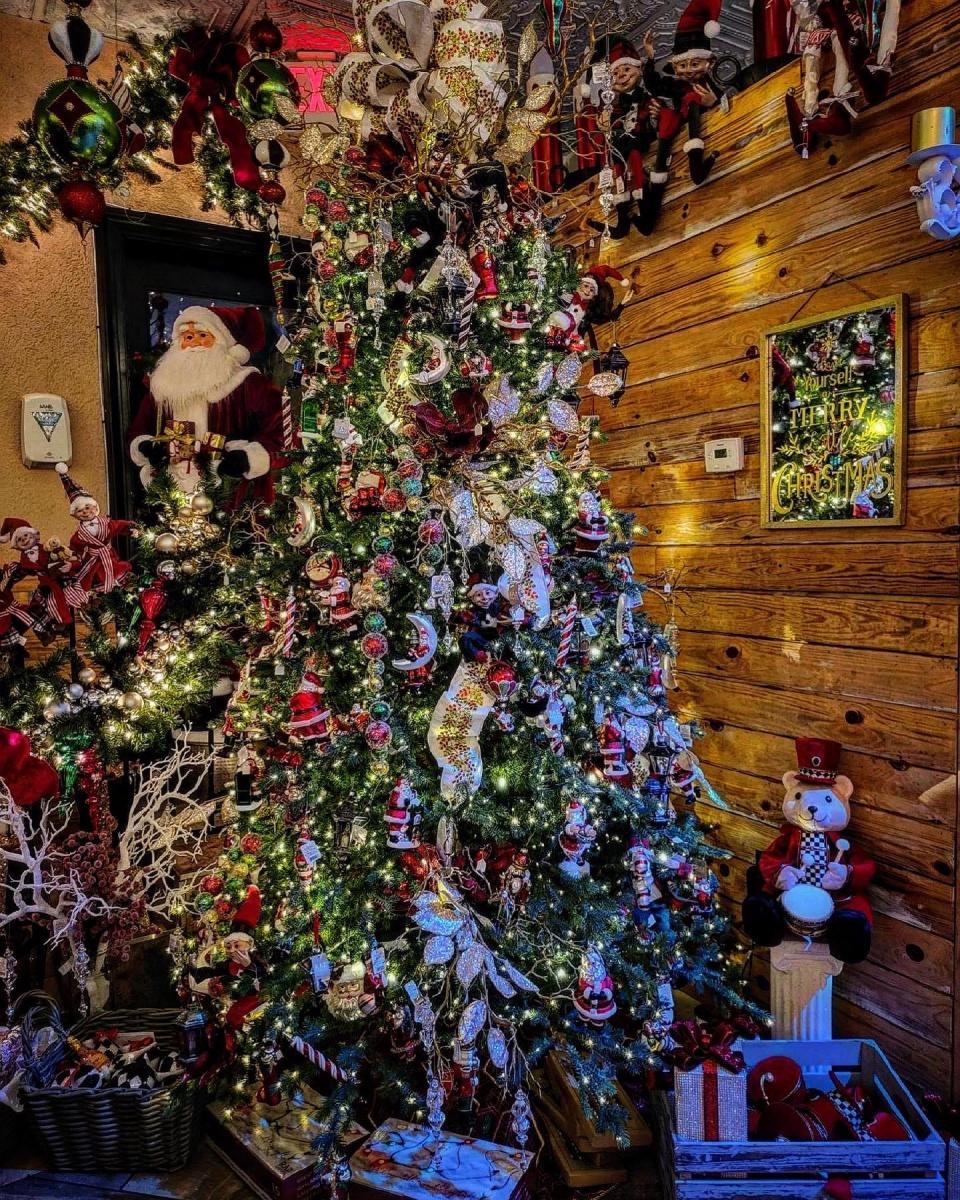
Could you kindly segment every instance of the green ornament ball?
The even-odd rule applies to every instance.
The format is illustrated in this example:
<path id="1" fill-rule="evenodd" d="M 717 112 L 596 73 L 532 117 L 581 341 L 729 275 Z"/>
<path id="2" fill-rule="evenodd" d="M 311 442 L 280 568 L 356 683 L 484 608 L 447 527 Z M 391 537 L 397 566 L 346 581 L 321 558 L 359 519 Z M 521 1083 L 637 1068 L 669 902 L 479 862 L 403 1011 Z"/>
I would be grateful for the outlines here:
<path id="1" fill-rule="evenodd" d="M 34 109 L 33 122 L 37 142 L 54 159 L 61 164 L 103 169 L 111 165 L 121 154 L 123 142 L 122 115 L 118 107 L 92 83 L 79 79 L 66 79 L 52 83 L 39 97 Z"/>
<path id="2" fill-rule="evenodd" d="M 277 120 L 282 124 L 288 124 L 288 119 L 278 108 L 278 98 L 285 98 L 298 107 L 300 100 L 299 86 L 293 75 L 283 63 L 271 58 L 254 58 L 242 68 L 237 76 L 236 95 L 245 114 L 252 120 L 257 121 L 269 119 Z"/>
<path id="3" fill-rule="evenodd" d="M 388 553 L 394 549 L 394 540 L 388 535 L 382 534 L 376 536 L 372 542 L 372 547 L 375 553 Z"/>
<path id="4" fill-rule="evenodd" d="M 383 632 L 387 625 L 386 619 L 381 612 L 372 612 L 365 617 L 364 624 L 367 631 L 374 632 Z"/>
<path id="5" fill-rule="evenodd" d="M 349 231 L 349 225 L 345 222 L 339 221 L 333 223 L 332 228 L 335 235 L 341 237 L 345 236 Z"/>
<path id="6" fill-rule="evenodd" d="M 209 911 L 213 906 L 215 902 L 214 897 L 206 893 L 201 893 L 196 898 L 195 902 L 198 909 L 204 912 Z"/>
<path id="7" fill-rule="evenodd" d="M 423 557 L 426 562 L 434 565 L 438 564 L 443 560 L 444 554 L 443 548 L 439 546 L 426 546 L 423 551 Z"/>
<path id="8" fill-rule="evenodd" d="M 371 716 L 378 720 L 387 720 L 390 716 L 392 712 L 390 704 L 384 700 L 377 700 L 370 704 L 369 709 Z"/>

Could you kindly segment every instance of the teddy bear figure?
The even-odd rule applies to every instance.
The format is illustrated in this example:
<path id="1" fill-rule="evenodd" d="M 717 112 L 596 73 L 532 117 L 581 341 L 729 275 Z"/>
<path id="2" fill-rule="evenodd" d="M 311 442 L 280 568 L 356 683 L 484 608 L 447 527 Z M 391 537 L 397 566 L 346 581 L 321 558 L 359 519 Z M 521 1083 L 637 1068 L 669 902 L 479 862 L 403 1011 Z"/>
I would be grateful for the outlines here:
<path id="1" fill-rule="evenodd" d="M 776 839 L 760 854 L 757 865 L 748 871 L 747 896 L 743 903 L 744 928 L 757 945 L 778 946 L 788 931 L 803 937 L 816 937 L 826 941 L 833 956 L 846 963 L 861 962 L 869 954 L 873 919 L 871 907 L 864 893 L 872 880 L 876 863 L 841 835 L 850 820 L 850 800 L 854 789 L 850 779 L 837 773 L 841 745 L 826 739 L 797 738 L 798 769 L 782 776 L 785 789 L 783 812 L 786 821 Z"/>

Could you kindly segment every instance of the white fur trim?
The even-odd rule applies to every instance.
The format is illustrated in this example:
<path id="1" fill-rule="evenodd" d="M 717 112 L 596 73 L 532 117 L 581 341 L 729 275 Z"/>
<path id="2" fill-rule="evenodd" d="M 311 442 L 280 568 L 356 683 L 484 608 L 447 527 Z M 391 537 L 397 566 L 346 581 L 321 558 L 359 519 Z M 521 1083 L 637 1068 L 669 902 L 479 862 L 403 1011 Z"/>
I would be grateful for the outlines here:
<path id="1" fill-rule="evenodd" d="M 144 488 L 148 488 L 152 482 L 155 476 L 154 468 L 146 461 L 141 467 L 139 474 L 140 482 Z"/>
<path id="2" fill-rule="evenodd" d="M 610 64 L 613 68 L 620 65 L 627 65 L 639 67 L 642 67 L 644 64 L 643 60 L 632 57 L 624 56 L 618 58 Z"/>
<path id="3" fill-rule="evenodd" d="M 150 435 L 142 435 L 133 439 L 130 446 L 130 456 L 134 464 L 139 467 L 149 466 L 149 460 L 141 450 L 142 444 L 156 440 Z"/>
<path id="4" fill-rule="evenodd" d="M 706 37 L 712 39 L 718 37 L 721 31 L 721 26 L 719 22 L 711 20 L 708 20 L 703 27 L 703 31 Z"/>
<path id="5" fill-rule="evenodd" d="M 703 139 L 699 138 L 693 138 L 684 143 L 683 150 L 686 154 L 693 150 L 703 150 L 705 147 L 705 143 Z"/>
<path id="6" fill-rule="evenodd" d="M 614 205 L 619 207 L 621 205 L 629 202 L 633 197 L 631 193 L 621 192 L 622 193 L 617 193 L 611 198 Z"/>
<path id="7" fill-rule="evenodd" d="M 664 184 L 668 182 L 669 178 L 669 173 L 665 171 L 663 172 L 651 172 L 650 177 L 650 182 L 653 184 Z M 624 283 L 629 283 L 625 279 Z"/>
<path id="8" fill-rule="evenodd" d="M 250 358 L 250 353 L 247 347 L 239 343 L 234 342 L 227 351 L 230 356 L 241 365 L 246 364 Z"/>
<path id="9" fill-rule="evenodd" d="M 243 440 L 226 441 L 225 451 L 238 450 L 244 451 L 247 455 L 249 463 L 249 470 L 244 474 L 244 478 L 251 479 L 262 477 L 270 471 L 271 465 L 270 455 L 260 443 Z"/>
<path id="10" fill-rule="evenodd" d="M 230 348 L 237 345 L 236 340 L 223 321 L 210 309 L 203 306 L 189 306 L 180 313 L 174 322 L 173 334 L 177 335 L 180 326 L 191 321 L 214 335 L 215 339 L 225 348 Z"/>

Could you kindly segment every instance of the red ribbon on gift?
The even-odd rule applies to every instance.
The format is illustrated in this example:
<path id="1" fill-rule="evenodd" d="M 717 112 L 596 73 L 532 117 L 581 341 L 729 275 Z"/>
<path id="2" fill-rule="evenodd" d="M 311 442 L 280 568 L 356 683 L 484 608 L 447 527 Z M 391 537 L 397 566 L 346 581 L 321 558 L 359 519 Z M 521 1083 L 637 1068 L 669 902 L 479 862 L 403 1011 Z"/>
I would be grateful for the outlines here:
<path id="1" fill-rule="evenodd" d="M 207 114 L 211 116 L 218 134 L 227 149 L 235 180 L 238 186 L 254 192 L 260 186 L 261 178 L 243 123 L 230 109 L 235 101 L 235 86 L 239 70 L 250 60 L 247 50 L 218 31 L 194 27 L 186 31 L 168 66 L 169 74 L 187 86 L 188 91 L 173 127 L 171 144 L 175 164 L 186 164 L 194 161 L 193 138 L 200 134 Z"/>
<path id="2" fill-rule="evenodd" d="M 718 1023 L 712 1028 L 695 1020 L 676 1021 L 670 1028 L 669 1035 L 675 1044 L 664 1056 L 679 1070 L 688 1071 L 712 1062 L 734 1073 L 744 1071 L 745 1063 L 742 1053 L 732 1049 L 733 1042 L 740 1037 L 757 1037 L 757 1025 L 748 1018 L 736 1018 L 731 1020 Z"/>

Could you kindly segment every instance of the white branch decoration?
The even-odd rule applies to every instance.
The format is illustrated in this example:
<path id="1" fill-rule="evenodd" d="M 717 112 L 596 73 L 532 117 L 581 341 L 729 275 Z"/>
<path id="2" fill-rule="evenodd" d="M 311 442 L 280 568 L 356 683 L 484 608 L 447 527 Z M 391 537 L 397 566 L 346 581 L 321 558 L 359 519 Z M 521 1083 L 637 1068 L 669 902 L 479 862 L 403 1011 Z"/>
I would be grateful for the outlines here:
<path id="1" fill-rule="evenodd" d="M 169 919 L 180 903 L 181 890 L 177 874 L 178 861 L 183 858 L 196 859 L 206 838 L 214 804 L 212 800 L 198 800 L 198 794 L 204 789 L 216 752 L 214 748 L 192 746 L 185 738 L 179 738 L 170 757 L 140 768 L 129 816 L 118 846 L 117 881 L 131 884 L 131 893 L 145 898 L 147 914 L 156 919 Z"/>

